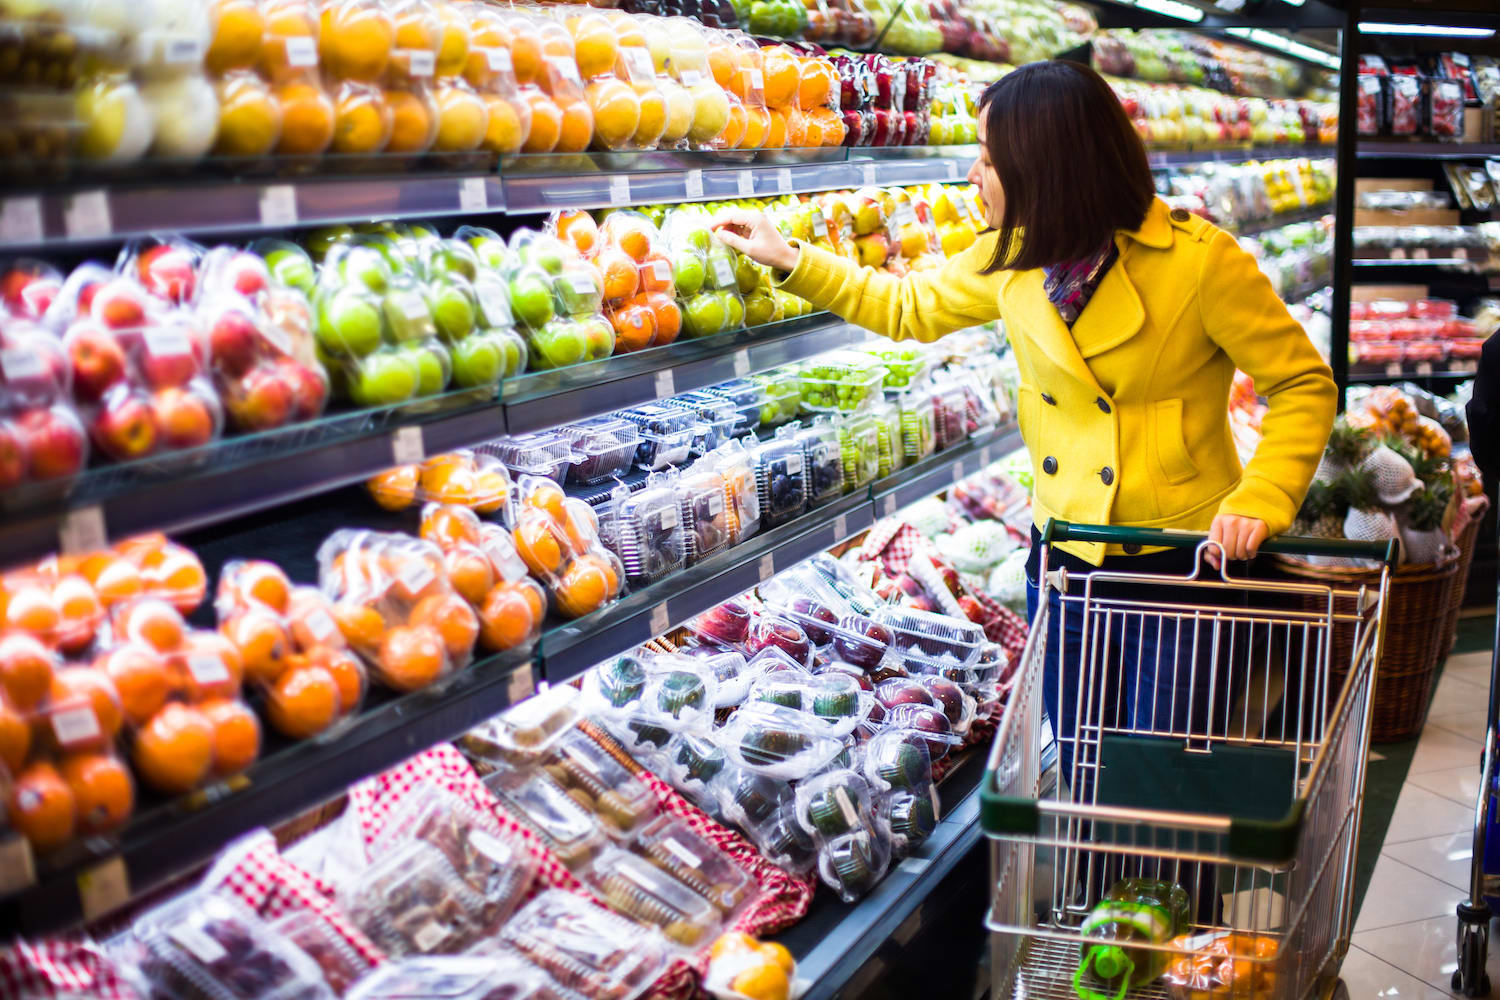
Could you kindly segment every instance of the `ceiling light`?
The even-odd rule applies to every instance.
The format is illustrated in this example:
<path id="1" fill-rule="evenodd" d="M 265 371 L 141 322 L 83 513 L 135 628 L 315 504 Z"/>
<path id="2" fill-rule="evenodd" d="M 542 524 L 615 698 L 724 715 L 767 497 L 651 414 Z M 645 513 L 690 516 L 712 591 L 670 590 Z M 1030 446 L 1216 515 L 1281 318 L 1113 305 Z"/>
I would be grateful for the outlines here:
<path id="1" fill-rule="evenodd" d="M 1359 31 L 1366 34 L 1419 35 L 1487 38 L 1495 35 L 1495 29 L 1424 24 L 1407 24 L 1383 22 L 1359 22 L 1358 27 Z"/>
<path id="2" fill-rule="evenodd" d="M 1281 1 L 1290 5 L 1300 7 L 1305 3 L 1305 0 L 1283 0 Z"/>
<path id="3" fill-rule="evenodd" d="M 1229 34 L 1331 69 L 1337 69 L 1340 65 L 1337 57 L 1321 49 L 1299 42 L 1277 33 L 1261 28 L 1231 27 L 1224 30 Z"/>
<path id="4" fill-rule="evenodd" d="M 1135 7 L 1183 20 L 1193 22 L 1201 21 L 1204 17 L 1204 10 L 1180 0 L 1136 0 Z"/>

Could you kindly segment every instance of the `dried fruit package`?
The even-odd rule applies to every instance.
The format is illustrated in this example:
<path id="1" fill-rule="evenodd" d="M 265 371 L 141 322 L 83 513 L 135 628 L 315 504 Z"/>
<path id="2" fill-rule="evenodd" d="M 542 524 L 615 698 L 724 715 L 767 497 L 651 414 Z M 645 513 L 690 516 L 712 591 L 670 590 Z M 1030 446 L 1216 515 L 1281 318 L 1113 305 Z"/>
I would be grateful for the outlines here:
<path id="1" fill-rule="evenodd" d="M 222 568 L 215 604 L 220 632 L 239 652 L 247 681 L 262 692 L 268 719 L 276 730 L 291 739 L 306 739 L 328 733 L 357 712 L 368 684 L 362 662 L 349 648 L 327 597 L 314 586 L 294 586 L 280 568 L 271 562 L 233 560 Z"/>
<path id="2" fill-rule="evenodd" d="M 580 730 L 571 728 L 540 761 L 539 765 L 576 800 L 594 813 L 609 834 L 617 840 L 630 840 L 657 813 L 657 803 L 649 788 L 637 778 L 599 743 Z"/>
<path id="3" fill-rule="evenodd" d="M 569 892 L 551 889 L 537 896 L 502 930 L 502 940 L 551 974 L 562 986 L 601 1000 L 628 1000 L 643 991 L 666 967 L 669 955 L 666 943 L 658 934 Z"/>
<path id="4" fill-rule="evenodd" d="M 597 517 L 587 503 L 566 497 L 554 482 L 523 475 L 519 483 L 520 496 L 515 537 L 516 549 L 529 570 L 547 589 L 555 611 L 566 618 L 577 618 L 592 612 L 617 598 L 624 588 L 624 570 L 618 556 L 608 550 L 599 539 Z"/>
<path id="5" fill-rule="evenodd" d="M 540 969 L 505 954 L 434 955 L 408 958 L 383 964 L 376 972 L 362 980 L 346 996 L 348 1000 L 405 1000 L 418 997 L 440 997 L 444 1000 L 517 1000 L 555 995 L 549 977 Z"/>
<path id="6" fill-rule="evenodd" d="M 448 581 L 441 550 L 434 544 L 407 536 L 341 528 L 324 541 L 318 551 L 319 587 L 333 602 L 333 615 L 350 646 L 370 665 L 376 679 L 401 692 L 422 688 L 468 663 L 481 628 L 473 608 L 453 590 Z"/>
<path id="7" fill-rule="evenodd" d="M 545 771 L 528 768 L 515 769 L 504 767 L 484 779 L 485 786 L 498 799 L 508 815 L 534 833 L 565 867 L 575 872 L 582 872 L 606 849 L 610 839 L 596 815 L 573 797 Z"/>
<path id="8" fill-rule="evenodd" d="M 452 589 L 475 609 L 479 619 L 479 647 L 491 652 L 505 651 L 529 644 L 539 635 L 545 610 L 545 595 L 539 584 L 528 576 L 527 567 L 517 551 L 512 534 L 500 525 L 481 521 L 473 511 L 463 506 L 429 503 L 422 511 L 420 536 L 442 549 L 445 574 Z"/>

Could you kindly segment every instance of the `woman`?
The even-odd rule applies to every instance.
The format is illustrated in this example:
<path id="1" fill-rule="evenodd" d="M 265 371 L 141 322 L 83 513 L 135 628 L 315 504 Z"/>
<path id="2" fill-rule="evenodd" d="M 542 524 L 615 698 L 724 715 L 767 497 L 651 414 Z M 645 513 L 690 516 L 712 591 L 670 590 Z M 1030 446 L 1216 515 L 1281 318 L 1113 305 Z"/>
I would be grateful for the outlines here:
<path id="1" fill-rule="evenodd" d="M 723 243 L 781 272 L 780 287 L 891 339 L 933 340 L 955 330 L 1002 319 L 1020 369 L 1019 426 L 1036 470 L 1034 519 L 1206 531 L 1230 560 L 1252 558 L 1263 540 L 1289 528 L 1312 478 L 1335 414 L 1332 374 L 1251 258 L 1229 234 L 1156 198 L 1144 147 L 1106 82 L 1090 68 L 1066 61 L 1023 65 L 987 88 L 980 101 L 980 156 L 966 177 L 981 190 L 989 232 L 940 268 L 896 278 L 811 247 L 788 243 L 763 213 L 723 211 L 713 221 Z M 1186 680 L 1164 636 L 1127 637 L 1116 650 L 1127 660 L 1114 694 L 1124 718 L 1159 733 L 1206 732 L 1203 708 L 1184 719 L 1185 699 L 1172 697 Z M 1187 574 L 1195 567 L 1192 553 L 1069 542 L 1050 558 L 1071 568 Z M 1241 469 L 1227 419 L 1228 392 L 1237 366 L 1269 401 L 1261 442 L 1249 466 Z M 1073 697 L 1058 715 L 1057 635 L 1050 640 L 1043 698 L 1062 738 L 1072 736 Z M 1067 621 L 1070 669 L 1076 678 L 1082 616 Z M 1037 608 L 1036 544 L 1028 576 L 1032 612 Z"/>

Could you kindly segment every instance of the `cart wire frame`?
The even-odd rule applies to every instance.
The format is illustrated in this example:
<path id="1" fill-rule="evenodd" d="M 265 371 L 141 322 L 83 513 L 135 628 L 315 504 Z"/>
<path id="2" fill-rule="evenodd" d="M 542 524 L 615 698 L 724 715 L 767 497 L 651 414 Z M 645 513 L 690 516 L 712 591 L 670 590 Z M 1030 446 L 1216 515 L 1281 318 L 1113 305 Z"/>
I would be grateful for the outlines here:
<path id="1" fill-rule="evenodd" d="M 980 815 L 991 844 L 992 901 L 988 918 L 993 998 L 1072 998 L 1086 938 L 1079 929 L 1104 890 L 1119 877 L 1139 875 L 1183 884 L 1198 903 L 1184 934 L 1226 931 L 1261 937 L 1267 953 L 1245 961 L 1256 968 L 1221 995 L 1259 1000 L 1331 995 L 1349 942 L 1356 843 L 1363 800 L 1376 665 L 1380 653 L 1393 547 L 1320 539 L 1277 539 L 1266 550 L 1380 558 L 1385 564 L 1378 589 L 1343 590 L 1315 583 L 1230 577 L 1227 560 L 1215 579 L 1201 578 L 1204 536 L 1053 524 L 1042 534 L 1041 579 L 1058 597 L 1061 636 L 1071 614 L 1082 614 L 1083 658 L 1072 693 L 1060 680 L 1058 703 L 1071 696 L 1076 707 L 1074 732 L 1057 736 L 1073 759 L 1050 793 L 1042 793 L 1042 686 L 1052 602 L 1043 594 L 988 761 Z M 1199 568 L 1185 578 L 1097 571 L 1081 575 L 1048 568 L 1048 546 L 1068 537 L 1196 548 Z M 1141 725 L 1127 716 L 1118 693 L 1126 682 L 1122 638 L 1135 642 L 1138 655 L 1151 628 L 1191 651 L 1189 677 L 1171 689 L 1172 708 L 1163 719 L 1158 694 Z M 1165 583 L 1176 596 L 1201 593 L 1205 602 L 1135 600 L 1129 593 Z M 1332 664 L 1334 629 L 1354 629 L 1352 663 Z M 1173 947 L 1132 942 L 1131 949 L 1202 955 Z M 1160 980 L 1131 996 L 1170 997 Z M 1178 652 L 1167 667 L 1177 672 L 1185 658 Z"/>

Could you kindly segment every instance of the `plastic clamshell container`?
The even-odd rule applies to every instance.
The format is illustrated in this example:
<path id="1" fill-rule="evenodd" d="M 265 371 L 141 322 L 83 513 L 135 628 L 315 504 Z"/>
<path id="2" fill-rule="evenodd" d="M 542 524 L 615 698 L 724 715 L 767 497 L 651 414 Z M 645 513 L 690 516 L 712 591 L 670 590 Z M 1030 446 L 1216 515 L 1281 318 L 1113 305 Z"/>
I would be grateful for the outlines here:
<path id="1" fill-rule="evenodd" d="M 169 900 L 142 915 L 112 943 L 111 952 L 143 996 L 180 1000 L 333 1000 L 318 965 L 308 955 L 278 935 L 254 913 L 234 900 L 204 891 L 194 891 Z"/>
<path id="2" fill-rule="evenodd" d="M 966 397 L 962 386 L 949 383 L 934 389 L 932 396 L 935 416 L 936 440 L 938 449 L 950 448 L 966 438 L 968 434 L 966 410 Z"/>
<path id="3" fill-rule="evenodd" d="M 680 479 L 677 486 L 687 547 L 689 566 L 727 547 L 730 540 L 730 530 L 723 477 L 714 472 L 690 472 Z"/>
<path id="4" fill-rule="evenodd" d="M 806 713 L 767 703 L 749 703 L 738 710 L 721 731 L 721 741 L 734 762 L 766 776 L 786 781 L 798 780 L 814 773 L 836 757 L 844 749 L 839 740 L 821 733 L 818 726 L 810 723 Z"/>
<path id="5" fill-rule="evenodd" d="M 807 562 L 806 566 L 846 601 L 855 613 L 868 615 L 877 608 L 885 606 L 883 601 L 865 584 L 861 582 L 845 564 L 826 553 L 821 553 Z"/>
<path id="6" fill-rule="evenodd" d="M 802 409 L 809 412 L 856 412 L 870 407 L 881 397 L 885 371 L 879 361 L 858 351 L 843 350 L 829 352 L 802 364 L 797 372 Z"/>
<path id="7" fill-rule="evenodd" d="M 744 601 L 736 599 L 724 602 L 688 620 L 683 626 L 709 644 L 724 647 L 737 645 L 746 641 L 754 617 L 750 608 Z"/>
<path id="8" fill-rule="evenodd" d="M 687 792 L 692 789 L 704 789 L 729 766 L 727 754 L 714 738 L 705 734 L 686 732 L 673 735 L 664 751 L 667 768 L 667 776 L 674 787 Z"/>
<path id="9" fill-rule="evenodd" d="M 803 450 L 805 474 L 807 478 L 807 507 L 816 507 L 830 502 L 842 494 L 843 476 L 838 433 L 834 427 L 825 423 L 818 423 L 798 431 L 796 438 Z"/>
<path id="10" fill-rule="evenodd" d="M 904 467 L 907 462 L 902 434 L 902 414 L 900 408 L 889 402 L 883 402 L 874 406 L 871 416 L 875 423 L 877 439 L 877 463 L 876 478 L 883 478 Z"/>
<path id="11" fill-rule="evenodd" d="M 485 923 L 485 900 L 460 878 L 445 855 L 435 846 L 419 841 L 409 841 L 375 861 L 351 887 L 340 893 L 339 906 L 374 943 L 391 956 L 460 952 L 497 931 L 503 920 Z"/>
<path id="12" fill-rule="evenodd" d="M 732 432 L 736 437 L 752 433 L 762 424 L 766 406 L 772 397 L 765 386 L 746 379 L 738 379 L 711 387 L 705 391 L 731 402 L 739 416 Z"/>
<path id="13" fill-rule="evenodd" d="M 532 830 L 569 870 L 580 870 L 588 865 L 606 845 L 607 837 L 597 817 L 585 808 L 545 771 L 498 771 L 484 778 L 485 785 L 504 805 L 508 814 Z"/>
<path id="14" fill-rule="evenodd" d="M 637 656 L 626 654 L 596 665 L 584 675 L 582 686 L 585 707 L 588 714 L 612 716 L 627 712 L 643 698 L 648 676 L 644 662 Z"/>
<path id="15" fill-rule="evenodd" d="M 778 426 L 796 419 L 799 414 L 801 405 L 801 392 L 795 372 L 790 369 L 776 369 L 751 376 L 750 380 L 765 390 L 766 400 L 761 415 L 761 426 Z"/>
<path id="16" fill-rule="evenodd" d="M 714 394 L 703 391 L 695 391 L 673 397 L 666 401 L 667 405 L 684 409 L 694 414 L 698 422 L 698 433 L 693 440 L 692 451 L 695 455 L 704 455 L 730 440 L 734 435 L 741 418 L 733 403 Z"/>
<path id="17" fill-rule="evenodd" d="M 741 652 L 728 650 L 694 658 L 714 674 L 717 685 L 715 708 L 726 708 L 741 704 L 748 694 L 751 681 L 746 659 Z"/>
<path id="18" fill-rule="evenodd" d="M 758 885 L 753 877 L 682 820 L 668 815 L 662 815 L 653 820 L 638 833 L 635 842 L 638 852 L 715 907 L 727 921 L 758 892 Z"/>
<path id="19" fill-rule="evenodd" d="M 649 583 L 685 566 L 687 561 L 687 540 L 678 493 L 669 487 L 648 485 L 642 489 L 619 497 L 615 500 L 614 515 L 617 550 L 629 581 L 635 584 Z"/>
<path id="20" fill-rule="evenodd" d="M 872 414 L 862 414 L 856 417 L 839 418 L 835 425 L 838 433 L 842 474 L 842 489 L 844 493 L 851 493 L 872 483 L 879 474 L 879 433 L 877 423 Z"/>
<path id="21" fill-rule="evenodd" d="M 502 931 L 503 940 L 553 977 L 559 985 L 598 1000 L 632 1000 L 654 982 L 666 966 L 671 956 L 663 937 L 633 921 L 591 903 L 581 897 L 562 890 L 550 890 L 535 897 Z"/>
<path id="22" fill-rule="evenodd" d="M 562 428 L 559 432 L 570 443 L 575 459 L 567 472 L 567 482 L 579 485 L 589 485 L 622 475 L 631 469 L 640 439 L 640 429 L 629 421 L 615 417 L 582 422 Z"/>
<path id="23" fill-rule="evenodd" d="M 551 431 L 499 439 L 478 445 L 475 450 L 496 457 L 514 476 L 529 475 L 548 478 L 560 484 L 565 481 L 569 470 L 577 459 L 567 438 Z"/>
<path id="24" fill-rule="evenodd" d="M 809 599 L 833 612 L 839 619 L 855 612 L 850 603 L 811 563 L 805 563 L 779 573 L 758 586 L 757 593 L 766 606 L 797 621 L 807 631 L 810 625 L 815 632 L 828 627 L 830 623 L 791 610 L 803 599 Z M 819 645 L 818 637 L 809 632 L 809 638 Z"/>
<path id="25" fill-rule="evenodd" d="M 636 465 L 649 471 L 658 471 L 685 461 L 690 456 L 695 435 L 699 433 L 697 419 L 690 410 L 660 405 L 648 405 L 621 412 L 620 416 L 639 428 L 640 437 L 635 456 Z"/>
<path id="26" fill-rule="evenodd" d="M 602 854 L 585 878 L 599 897 L 617 911 L 641 923 L 657 927 L 668 941 L 680 948 L 695 951 L 713 940 L 722 924 L 722 913 L 704 898 L 647 858 L 616 848 Z"/>
<path id="27" fill-rule="evenodd" d="M 717 697 L 717 680 L 714 671 L 692 656 L 655 657 L 647 662 L 648 679 L 643 704 L 648 710 L 670 718 L 677 729 L 711 725 Z"/>
<path id="28" fill-rule="evenodd" d="M 875 792 L 861 775 L 850 768 L 825 772 L 799 784 L 795 791 L 797 820 L 807 832 L 821 843 L 850 833 L 875 830 L 874 809 Z"/>
<path id="29" fill-rule="evenodd" d="M 589 808 L 607 832 L 617 838 L 627 837 L 657 812 L 658 804 L 650 789 L 596 741 L 580 730 L 575 729 L 564 737 L 542 762 L 542 768 L 573 798 Z M 592 805 L 582 802 L 586 797 Z"/>
<path id="30" fill-rule="evenodd" d="M 941 706 L 907 703 L 896 705 L 886 710 L 884 730 L 908 730 L 920 736 L 927 745 L 930 758 L 937 762 L 963 743 L 963 736 L 953 731 Z"/>
<path id="31" fill-rule="evenodd" d="M 877 791 L 895 793 L 923 790 L 931 783 L 931 758 L 925 740 L 915 731 L 904 729 L 888 729 L 877 733 L 864 745 L 862 767 L 866 778 Z"/>
<path id="32" fill-rule="evenodd" d="M 876 609 L 870 618 L 892 631 L 894 651 L 905 658 L 938 667 L 971 665 L 978 657 L 980 648 L 986 641 L 983 630 L 979 625 L 930 612 L 889 606 Z"/>
<path id="33" fill-rule="evenodd" d="M 406 959 L 383 965 L 346 995 L 346 1000 L 525 1000 L 539 995 L 549 987 L 548 978 L 542 970 L 525 962 L 499 955 L 437 955 Z"/>
<path id="34" fill-rule="evenodd" d="M 946 716 L 955 734 L 965 737 L 975 717 L 976 710 L 975 699 L 956 682 L 930 674 L 916 674 L 910 678 L 923 686 L 932 697 L 936 705 Z"/>
<path id="35" fill-rule="evenodd" d="M 885 371 L 883 385 L 886 390 L 901 390 L 919 381 L 932 369 L 933 361 L 928 351 L 919 346 L 908 344 L 889 346 L 876 344 L 865 346 L 862 350 L 876 358 Z"/>
<path id="36" fill-rule="evenodd" d="M 785 523 L 801 515 L 807 505 L 807 479 L 803 449 L 799 443 L 793 440 L 776 439 L 758 444 L 752 451 L 763 526 L 772 527 Z"/>
<path id="37" fill-rule="evenodd" d="M 908 464 L 932 455 L 937 449 L 936 409 L 930 392 L 917 390 L 904 393 L 898 399 L 902 451 Z"/>
<path id="38" fill-rule="evenodd" d="M 852 675 L 838 672 L 811 674 L 804 671 L 781 671 L 761 674 L 753 681 L 746 701 L 766 703 L 794 710 L 808 717 L 806 723 L 815 733 L 836 738 L 847 736 L 869 716 L 875 703 L 873 696 L 864 690 Z"/>
<path id="39" fill-rule="evenodd" d="M 731 764 L 712 782 L 712 791 L 726 820 L 743 830 L 767 859 L 780 866 L 800 873 L 812 869 L 816 859 L 816 844 L 796 821 L 794 793 L 786 782 Z"/>
<path id="40" fill-rule="evenodd" d="M 325 981 L 336 995 L 346 995 L 350 987 L 369 973 L 374 967 L 359 951 L 326 920 L 312 910 L 299 909 L 290 912 L 272 923 L 270 928 L 301 950 L 318 965 Z"/>
<path id="41" fill-rule="evenodd" d="M 846 902 L 851 903 L 874 887 L 884 875 L 890 859 L 890 843 L 887 837 L 868 831 L 857 831 L 834 839 L 821 846 L 818 855 L 819 876 Z"/>
<path id="42" fill-rule="evenodd" d="M 465 733 L 460 742 L 466 753 L 491 763 L 513 763 L 533 760 L 542 755 L 569 730 L 574 726 L 581 716 L 582 706 L 577 703 L 578 691 L 568 685 L 557 685 L 534 695 Z"/>
<path id="43" fill-rule="evenodd" d="M 895 853 L 899 855 L 908 854 L 920 847 L 931 835 L 935 829 L 939 818 L 939 809 L 935 786 L 929 785 L 924 792 L 910 792 L 891 795 L 885 803 L 884 808 L 885 821 L 890 831 Z"/>

